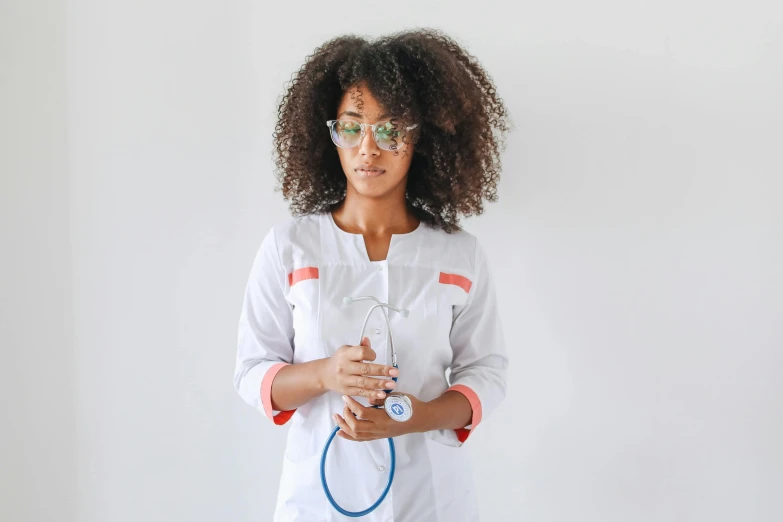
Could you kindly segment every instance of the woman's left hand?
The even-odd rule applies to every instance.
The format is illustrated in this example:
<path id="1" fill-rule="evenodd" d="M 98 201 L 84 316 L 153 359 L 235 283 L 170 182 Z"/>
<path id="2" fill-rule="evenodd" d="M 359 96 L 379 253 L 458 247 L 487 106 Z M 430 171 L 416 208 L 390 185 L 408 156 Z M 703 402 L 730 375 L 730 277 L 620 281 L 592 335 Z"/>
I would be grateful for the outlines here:
<path id="1" fill-rule="evenodd" d="M 342 396 L 346 405 L 342 416 L 334 413 L 333 418 L 341 430 L 336 434 L 346 440 L 357 441 L 365 441 L 388 438 L 411 433 L 426 431 L 424 422 L 427 418 L 427 403 L 421 401 L 409 394 L 405 394 L 411 401 L 413 415 L 408 421 L 402 422 L 393 420 L 384 409 L 363 406 L 351 397 Z M 383 401 L 373 401 L 374 405 Z"/>

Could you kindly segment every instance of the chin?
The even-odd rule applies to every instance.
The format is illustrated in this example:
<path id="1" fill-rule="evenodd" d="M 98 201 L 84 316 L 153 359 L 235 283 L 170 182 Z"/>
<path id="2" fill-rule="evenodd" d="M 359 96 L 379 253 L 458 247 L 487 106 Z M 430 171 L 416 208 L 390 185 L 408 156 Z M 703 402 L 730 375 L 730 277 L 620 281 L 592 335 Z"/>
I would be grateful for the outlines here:
<path id="1" fill-rule="evenodd" d="M 385 188 L 378 187 L 376 188 L 360 187 L 354 186 L 355 192 L 365 198 L 372 199 L 380 199 L 388 195 L 391 191 Z"/>
<path id="2" fill-rule="evenodd" d="M 381 198 L 393 191 L 394 186 L 387 183 L 378 183 L 377 180 L 363 180 L 361 179 L 351 183 L 354 192 L 366 198 Z"/>

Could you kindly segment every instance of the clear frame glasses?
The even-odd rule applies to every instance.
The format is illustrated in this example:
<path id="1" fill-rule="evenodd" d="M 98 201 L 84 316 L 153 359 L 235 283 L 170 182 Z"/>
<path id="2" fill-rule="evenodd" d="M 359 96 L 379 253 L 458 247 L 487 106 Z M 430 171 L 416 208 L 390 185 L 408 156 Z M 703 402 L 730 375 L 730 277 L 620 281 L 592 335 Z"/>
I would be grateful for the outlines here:
<path id="1" fill-rule="evenodd" d="M 389 121 L 381 121 L 373 124 L 356 122 L 351 120 L 330 120 L 326 123 L 330 130 L 330 135 L 333 142 L 337 147 L 348 149 L 358 146 L 364 138 L 367 126 L 371 129 L 373 138 L 380 149 L 390 151 L 397 150 L 402 143 L 408 143 L 408 136 L 410 131 L 416 128 L 418 124 L 397 128 Z"/>

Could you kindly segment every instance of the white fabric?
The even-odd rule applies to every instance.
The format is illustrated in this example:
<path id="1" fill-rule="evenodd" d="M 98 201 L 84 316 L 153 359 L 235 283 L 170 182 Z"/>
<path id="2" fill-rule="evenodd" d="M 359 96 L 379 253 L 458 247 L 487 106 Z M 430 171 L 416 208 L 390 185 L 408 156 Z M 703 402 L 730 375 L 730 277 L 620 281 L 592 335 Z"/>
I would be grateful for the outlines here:
<path id="1" fill-rule="evenodd" d="M 440 397 L 450 385 L 463 384 L 478 394 L 485 421 L 505 396 L 507 357 L 492 278 L 483 252 L 474 236 L 462 230 L 451 234 L 422 224 L 413 233 L 393 235 L 386 261 L 370 262 L 362 235 L 344 232 L 328 213 L 293 218 L 272 228 L 261 245 L 250 273 L 239 323 L 238 349 L 234 385 L 244 401 L 265 414 L 261 399 L 261 382 L 268 369 L 279 362 L 298 363 L 331 356 L 343 344 L 358 344 L 362 322 L 373 301 L 343 304 L 344 296 L 374 296 L 382 301 L 411 311 L 407 319 L 389 310 L 400 374 L 396 390 L 412 394 L 424 402 Z M 471 521 L 479 520 L 469 456 L 452 429 L 410 435 L 395 438 L 397 467 L 392 489 L 380 507 L 362 520 L 374 522 L 403 522 Z M 350 521 L 332 508 L 320 484 L 319 463 L 324 444 L 335 425 L 330 415 L 344 411 L 340 394 L 329 392 L 300 407 L 291 417 L 275 516 L 275 521 Z M 327 458 L 327 476 L 333 496 L 343 508 L 359 512 L 375 502 L 388 481 L 389 454 L 388 441 L 350 442 L 336 437 Z M 366 331 L 380 364 L 391 364 L 385 321 L 380 309 L 373 313 Z M 289 284 L 289 273 L 305 267 L 318 267 L 318 278 Z M 472 282 L 469 292 L 457 285 L 440 283 L 440 272 L 464 276 Z"/>

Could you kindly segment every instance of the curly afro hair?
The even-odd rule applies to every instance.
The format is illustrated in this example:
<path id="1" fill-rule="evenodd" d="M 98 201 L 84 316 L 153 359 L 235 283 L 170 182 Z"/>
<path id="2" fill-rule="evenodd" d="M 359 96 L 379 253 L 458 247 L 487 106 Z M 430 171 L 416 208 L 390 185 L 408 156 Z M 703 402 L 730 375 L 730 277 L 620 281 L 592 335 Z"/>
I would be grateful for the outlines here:
<path id="1" fill-rule="evenodd" d="M 353 35 L 339 36 L 317 48 L 288 84 L 278 106 L 278 119 L 274 134 L 275 174 L 292 213 L 298 215 L 329 212 L 345 198 L 347 181 L 325 123 L 335 117 L 342 95 L 353 87 L 363 84 L 395 119 L 419 123 L 414 135 L 415 145 L 407 177 L 406 198 L 410 209 L 426 224 L 451 232 L 459 229 L 459 217 L 482 214 L 484 200 L 497 201 L 497 185 L 501 168 L 500 152 L 505 148 L 505 135 L 510 127 L 506 109 L 489 75 L 478 62 L 452 39 L 437 30 L 422 29 L 395 33 L 372 41 Z"/>

